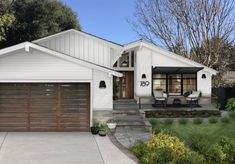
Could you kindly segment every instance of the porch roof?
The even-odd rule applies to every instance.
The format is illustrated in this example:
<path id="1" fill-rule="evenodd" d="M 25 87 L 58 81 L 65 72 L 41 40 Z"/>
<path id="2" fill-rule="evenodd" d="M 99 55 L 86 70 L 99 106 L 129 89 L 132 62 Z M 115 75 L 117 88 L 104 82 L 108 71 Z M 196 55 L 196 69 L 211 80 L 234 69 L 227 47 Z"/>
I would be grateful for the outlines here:
<path id="1" fill-rule="evenodd" d="M 166 73 L 175 73 L 173 74 L 182 73 L 196 73 L 204 68 L 205 67 L 163 67 L 157 66 L 153 68 L 152 71 L 153 74 Z"/>

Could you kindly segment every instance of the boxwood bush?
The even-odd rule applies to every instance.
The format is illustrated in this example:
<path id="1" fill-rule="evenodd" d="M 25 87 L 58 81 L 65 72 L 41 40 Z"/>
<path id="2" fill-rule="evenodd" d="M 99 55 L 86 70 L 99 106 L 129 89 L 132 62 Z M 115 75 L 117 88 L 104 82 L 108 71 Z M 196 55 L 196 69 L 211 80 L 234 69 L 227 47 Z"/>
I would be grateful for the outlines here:
<path id="1" fill-rule="evenodd" d="M 182 118 L 178 120 L 178 123 L 181 124 L 187 124 L 188 123 L 188 119 L 184 118 Z"/>
<path id="2" fill-rule="evenodd" d="M 218 122 L 218 118 L 214 117 L 210 117 L 208 120 L 209 123 L 214 124 Z"/>
<path id="3" fill-rule="evenodd" d="M 226 109 L 229 111 L 235 111 L 235 98 L 231 98 L 227 100 Z"/>
<path id="4" fill-rule="evenodd" d="M 193 123 L 196 124 L 201 124 L 203 121 L 203 119 L 199 118 L 195 118 L 194 120 L 193 118 Z"/>
<path id="5" fill-rule="evenodd" d="M 228 117 L 227 116 L 222 118 L 221 117 L 221 122 L 224 123 L 229 123 L 230 121 Z"/>
<path id="6" fill-rule="evenodd" d="M 167 118 L 169 119 L 166 119 L 162 122 L 166 125 L 170 125 L 173 124 L 173 119 Z"/>

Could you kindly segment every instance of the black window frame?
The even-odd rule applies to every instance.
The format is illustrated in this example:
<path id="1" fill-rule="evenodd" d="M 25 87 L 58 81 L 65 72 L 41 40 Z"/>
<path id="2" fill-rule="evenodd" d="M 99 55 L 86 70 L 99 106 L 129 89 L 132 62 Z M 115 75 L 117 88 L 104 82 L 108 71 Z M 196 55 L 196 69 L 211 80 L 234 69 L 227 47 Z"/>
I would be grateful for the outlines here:
<path id="1" fill-rule="evenodd" d="M 196 84 L 195 82 L 195 87 L 197 91 L 197 73 L 177 73 L 180 74 L 180 78 L 171 78 L 174 79 L 180 79 L 181 81 L 181 85 L 180 83 L 181 87 L 181 92 L 179 96 L 182 96 L 183 95 L 184 87 L 184 81 L 185 79 L 189 80 L 187 79 L 191 79 L 195 80 Z M 152 92 L 153 90 L 153 81 L 156 79 L 156 80 L 161 79 L 166 81 L 166 87 L 165 85 L 166 91 L 169 95 L 169 90 L 168 85 L 169 77 L 168 79 L 169 75 L 174 74 L 178 74 L 176 73 L 158 73 L 161 74 L 165 75 L 165 78 L 158 78 L 154 78 L 154 73 L 152 76 Z M 193 74 L 195 75 L 194 79 L 193 77 L 187 78 L 188 77 L 183 78 L 185 77 L 183 76 L 187 74 Z M 176 96 L 178 95 L 173 95 Z"/>

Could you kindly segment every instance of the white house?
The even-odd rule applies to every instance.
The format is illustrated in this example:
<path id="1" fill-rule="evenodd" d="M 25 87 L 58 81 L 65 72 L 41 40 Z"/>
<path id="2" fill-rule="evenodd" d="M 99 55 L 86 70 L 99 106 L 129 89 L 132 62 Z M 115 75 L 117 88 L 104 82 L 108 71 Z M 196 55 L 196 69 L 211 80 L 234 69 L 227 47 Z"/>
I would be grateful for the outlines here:
<path id="1" fill-rule="evenodd" d="M 1 119 L 0 126 L 0 131 L 88 131 L 92 123 L 92 118 L 100 119 L 110 117 L 113 109 L 113 81 L 120 87 L 117 95 L 119 99 L 134 99 L 138 100 L 139 97 L 145 97 L 151 99 L 153 90 L 160 88 L 172 96 L 181 95 L 190 90 L 200 90 L 203 96 L 211 97 L 211 77 L 216 74 L 216 71 L 205 66 L 160 48 L 150 43 L 141 40 L 124 45 L 117 44 L 84 32 L 78 31 L 73 29 L 30 42 L 26 42 L 6 48 L 0 50 L 0 115 Z"/>

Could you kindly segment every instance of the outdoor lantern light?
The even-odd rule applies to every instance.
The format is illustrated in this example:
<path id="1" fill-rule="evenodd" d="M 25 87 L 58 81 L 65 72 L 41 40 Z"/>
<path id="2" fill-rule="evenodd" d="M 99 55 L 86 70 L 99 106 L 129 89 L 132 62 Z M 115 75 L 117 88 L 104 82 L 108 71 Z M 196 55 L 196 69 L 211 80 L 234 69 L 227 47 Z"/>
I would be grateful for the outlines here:
<path id="1" fill-rule="evenodd" d="M 126 67 L 128 65 L 127 61 L 123 61 L 122 64 L 123 67 Z"/>
<path id="2" fill-rule="evenodd" d="M 142 78 L 145 79 L 146 79 L 146 74 L 142 74 Z"/>
<path id="3" fill-rule="evenodd" d="M 206 75 L 204 74 L 202 74 L 202 79 L 205 79 L 206 77 Z"/>
<path id="4" fill-rule="evenodd" d="M 100 81 L 99 88 L 104 88 L 102 89 L 106 88 L 106 84 L 105 81 Z"/>

